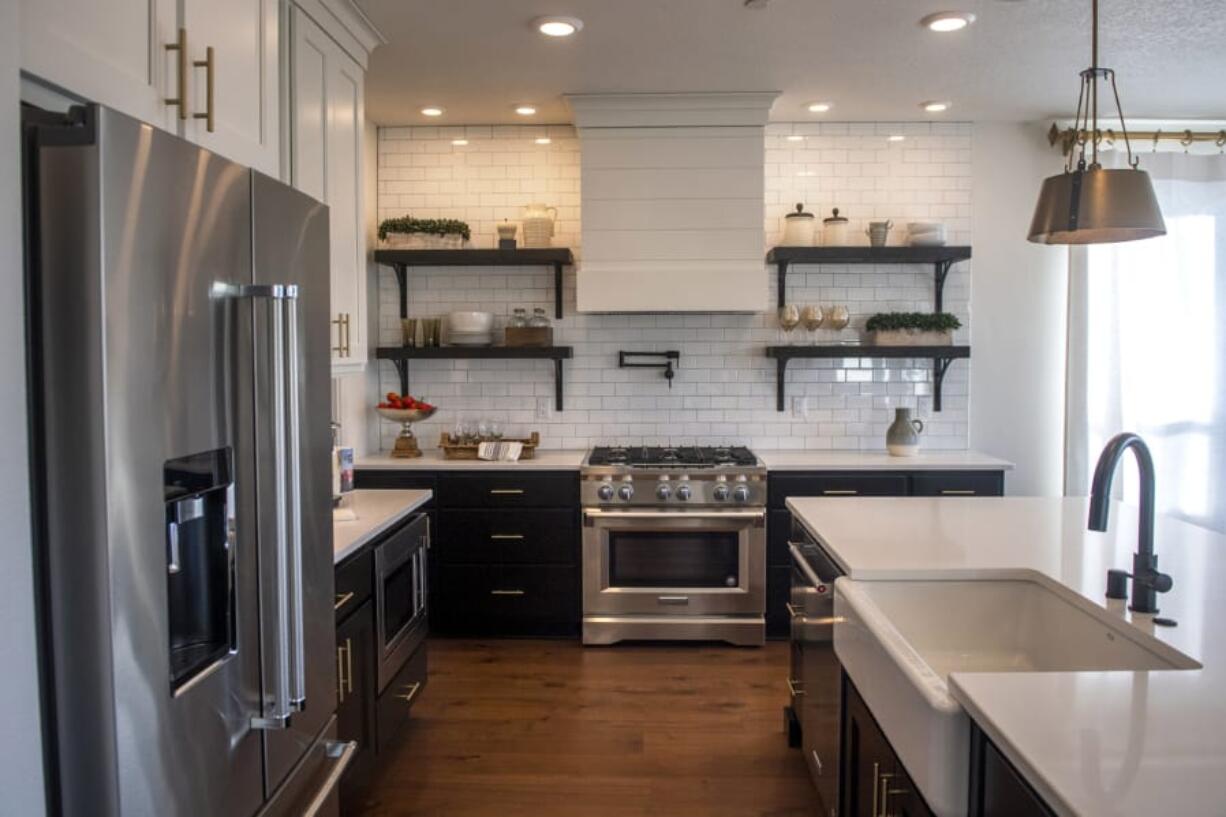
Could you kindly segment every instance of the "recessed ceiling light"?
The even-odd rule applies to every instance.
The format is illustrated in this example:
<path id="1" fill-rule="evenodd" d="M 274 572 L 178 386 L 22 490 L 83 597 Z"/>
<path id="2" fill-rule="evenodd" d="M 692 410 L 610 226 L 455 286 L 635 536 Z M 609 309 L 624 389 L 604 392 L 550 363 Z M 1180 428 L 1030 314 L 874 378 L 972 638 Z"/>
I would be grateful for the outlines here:
<path id="1" fill-rule="evenodd" d="M 421 114 L 430 117 L 439 117 L 444 113 L 444 109 L 440 107 L 429 106 L 421 109 Z"/>
<path id="2" fill-rule="evenodd" d="M 454 146 L 467 146 L 470 142 L 466 139 L 453 139 L 450 143 Z"/>
<path id="3" fill-rule="evenodd" d="M 786 140 L 792 142 L 799 142 L 804 140 L 804 136 L 800 135 L 787 135 Z"/>
<path id="4" fill-rule="evenodd" d="M 542 137 L 534 139 L 535 144 L 542 145 L 546 145 L 551 144 L 551 139 L 547 137 Z"/>
<path id="5" fill-rule="evenodd" d="M 894 134 L 887 137 L 887 141 L 892 142 L 900 142 L 904 141 L 906 137 L 900 134 Z"/>
<path id="6" fill-rule="evenodd" d="M 952 11 L 947 11 L 928 15 L 921 19 L 920 24 L 935 32 L 946 33 L 961 30 L 975 21 L 976 17 L 973 13 Z"/>
<path id="7" fill-rule="evenodd" d="M 537 110 L 534 106 L 528 105 L 520 105 L 515 108 L 515 113 L 522 116 L 529 116 L 537 114 Z"/>
<path id="8" fill-rule="evenodd" d="M 832 105 L 831 103 L 821 102 L 815 102 L 807 106 L 809 111 L 815 113 L 823 113 L 827 112 L 831 109 Z"/>
<path id="9" fill-rule="evenodd" d="M 539 18 L 532 23 L 542 35 L 558 38 L 570 36 L 583 29 L 583 23 L 579 18 L 565 16 Z"/>
<path id="10" fill-rule="evenodd" d="M 928 101 L 921 103 L 921 107 L 927 112 L 932 113 L 938 113 L 946 111 L 950 107 L 950 103 L 942 101 Z"/>

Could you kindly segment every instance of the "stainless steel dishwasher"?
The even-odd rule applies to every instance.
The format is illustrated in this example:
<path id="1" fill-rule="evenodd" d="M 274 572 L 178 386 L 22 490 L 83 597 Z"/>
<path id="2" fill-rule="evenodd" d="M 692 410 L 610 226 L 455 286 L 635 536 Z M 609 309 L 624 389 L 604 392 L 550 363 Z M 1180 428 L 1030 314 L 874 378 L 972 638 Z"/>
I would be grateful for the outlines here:
<path id="1" fill-rule="evenodd" d="M 839 810 L 839 761 L 841 734 L 841 670 L 834 651 L 834 580 L 843 573 L 833 560 L 797 521 L 793 520 L 791 537 L 788 544 L 792 560 L 792 577 L 788 609 L 791 614 L 792 675 L 789 681 L 793 710 L 801 732 L 801 749 L 821 801 L 821 815 L 837 817 Z"/>

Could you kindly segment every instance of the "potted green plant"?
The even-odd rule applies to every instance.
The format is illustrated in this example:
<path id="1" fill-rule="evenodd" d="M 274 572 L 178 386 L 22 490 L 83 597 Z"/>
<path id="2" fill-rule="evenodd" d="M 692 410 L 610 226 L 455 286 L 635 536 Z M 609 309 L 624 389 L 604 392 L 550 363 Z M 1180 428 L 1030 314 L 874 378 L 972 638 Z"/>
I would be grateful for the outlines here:
<path id="1" fill-rule="evenodd" d="M 948 313 L 910 313 L 893 312 L 875 314 L 867 320 L 866 327 L 869 344 L 883 346 L 934 346 L 951 345 L 953 332 L 962 325 L 957 317 Z"/>
<path id="2" fill-rule="evenodd" d="M 408 249 L 459 249 L 471 236 L 469 225 L 465 222 L 453 219 L 419 219 L 407 215 L 402 217 L 385 219 L 379 224 L 378 233 L 380 241 L 389 248 Z"/>

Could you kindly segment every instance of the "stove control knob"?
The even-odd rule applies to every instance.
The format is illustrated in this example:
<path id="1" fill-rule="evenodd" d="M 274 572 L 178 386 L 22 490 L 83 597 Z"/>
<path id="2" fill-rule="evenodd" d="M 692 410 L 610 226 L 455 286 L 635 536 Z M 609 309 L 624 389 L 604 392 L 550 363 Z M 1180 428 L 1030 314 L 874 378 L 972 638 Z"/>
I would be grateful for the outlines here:
<path id="1" fill-rule="evenodd" d="M 608 501 L 612 499 L 614 495 L 614 489 L 611 483 L 607 482 L 603 482 L 596 491 L 600 500 L 604 501 Z"/>
<path id="2" fill-rule="evenodd" d="M 656 495 L 659 500 L 668 500 L 672 492 L 668 483 L 662 480 L 658 485 L 656 491 Z"/>
<path id="3" fill-rule="evenodd" d="M 634 495 L 634 488 L 632 482 L 632 477 L 628 476 L 623 477 L 621 486 L 618 488 L 617 493 L 620 499 L 627 501 L 631 500 Z"/>
<path id="4" fill-rule="evenodd" d="M 692 495 L 691 488 L 688 482 L 683 482 L 676 488 L 676 498 L 680 501 L 688 501 Z"/>
<path id="5" fill-rule="evenodd" d="M 717 482 L 712 493 L 713 498 L 717 501 L 726 501 L 729 496 L 729 488 L 724 482 Z"/>
<path id="6" fill-rule="evenodd" d="M 749 490 L 747 485 L 737 485 L 733 491 L 733 499 L 737 502 L 743 503 L 749 500 Z"/>

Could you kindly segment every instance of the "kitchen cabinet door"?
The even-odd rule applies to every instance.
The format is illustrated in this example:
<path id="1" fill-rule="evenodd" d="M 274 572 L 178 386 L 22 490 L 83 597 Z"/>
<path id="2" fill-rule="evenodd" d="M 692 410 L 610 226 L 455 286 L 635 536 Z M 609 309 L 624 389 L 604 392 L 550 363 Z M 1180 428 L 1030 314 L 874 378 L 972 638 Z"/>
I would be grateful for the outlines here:
<path id="1" fill-rule="evenodd" d="M 179 24 L 174 0 L 22 0 L 19 15 L 21 29 L 22 69 L 73 94 L 116 109 L 141 120 L 173 132 L 178 130 L 177 108 L 164 100 L 176 97 L 179 79 L 177 58 L 164 46 L 176 42 Z"/>
<path id="2" fill-rule="evenodd" d="M 359 370 L 366 364 L 365 311 L 365 246 L 362 190 L 364 122 L 364 75 L 360 66 L 305 13 L 296 7 L 292 8 L 292 85 L 291 184 L 329 205 L 330 236 L 332 364 L 335 373 Z"/>
<path id="3" fill-rule="evenodd" d="M 1031 787 L 1027 782 L 975 724 L 971 724 L 970 817 L 1053 817 L 1054 813 Z"/>
<path id="4" fill-rule="evenodd" d="M 374 765 L 376 738 L 376 667 L 374 609 L 373 602 L 367 601 L 341 622 L 337 629 L 337 733 L 340 740 L 353 740 L 358 742 L 358 751 L 341 781 L 340 795 L 343 804 L 354 801 L 364 789 Z M 352 810 L 344 805 L 343 810 L 346 814 Z"/>
<path id="5" fill-rule="evenodd" d="M 191 112 L 184 126 L 184 135 L 193 142 L 275 178 L 281 178 L 279 121 L 280 113 L 279 52 L 280 30 L 277 0 L 184 0 L 182 23 L 188 34 Z M 206 64 L 209 47 L 212 51 L 212 67 Z M 208 128 L 211 110 L 213 129 Z"/>

